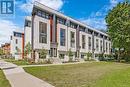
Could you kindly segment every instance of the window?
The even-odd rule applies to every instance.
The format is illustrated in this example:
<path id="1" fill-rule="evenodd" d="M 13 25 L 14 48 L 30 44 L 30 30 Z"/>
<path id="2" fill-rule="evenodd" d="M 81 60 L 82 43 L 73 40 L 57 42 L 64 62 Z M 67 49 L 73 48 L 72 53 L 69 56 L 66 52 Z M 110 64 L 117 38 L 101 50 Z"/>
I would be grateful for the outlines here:
<path id="1" fill-rule="evenodd" d="M 47 24 L 42 22 L 39 22 L 39 42 L 42 43 L 47 43 Z"/>
<path id="2" fill-rule="evenodd" d="M 15 48 L 16 52 L 18 49 L 17 45 Z"/>
<path id="3" fill-rule="evenodd" d="M 71 47 L 73 47 L 74 49 L 75 45 L 75 32 L 72 32 L 71 30 L 71 38 L 70 36 L 71 40 Z"/>
<path id="4" fill-rule="evenodd" d="M 57 57 L 57 50 L 58 49 L 54 48 L 54 57 Z"/>
<path id="5" fill-rule="evenodd" d="M 12 41 L 12 36 L 10 38 Z"/>
<path id="6" fill-rule="evenodd" d="M 104 35 L 100 34 L 100 37 L 103 38 L 103 36 Z"/>
<path id="7" fill-rule="evenodd" d="M 60 32 L 60 44 L 61 46 L 65 46 L 65 29 L 62 29 L 61 27 Z"/>
<path id="8" fill-rule="evenodd" d="M 59 58 L 62 59 L 64 59 L 65 54 L 59 54 Z"/>
<path id="9" fill-rule="evenodd" d="M 94 36 L 98 36 L 98 33 L 96 32 L 94 32 Z"/>
<path id="10" fill-rule="evenodd" d="M 38 9 L 37 15 L 40 16 L 42 15 L 42 12 L 39 10 Z"/>
<path id="11" fill-rule="evenodd" d="M 111 44 L 109 42 L 109 51 L 111 54 Z"/>
<path id="12" fill-rule="evenodd" d="M 79 30 L 83 32 L 86 32 L 86 28 L 81 26 L 79 26 Z"/>
<path id="13" fill-rule="evenodd" d="M 47 13 L 43 12 L 41 13 L 41 17 L 46 18 L 46 14 Z"/>
<path id="14" fill-rule="evenodd" d="M 103 43 L 101 39 L 100 42 L 100 52 L 103 52 Z"/>
<path id="15" fill-rule="evenodd" d="M 108 52 L 108 43 L 106 41 L 106 52 Z"/>
<path id="16" fill-rule="evenodd" d="M 18 43 L 18 39 L 17 38 L 15 42 L 16 42 L 17 45 Z"/>
<path id="17" fill-rule="evenodd" d="M 50 19 L 50 14 L 49 14 L 46 12 L 39 10 L 37 10 L 37 15 L 44 18 L 49 19 Z"/>
<path id="18" fill-rule="evenodd" d="M 92 30 L 88 29 L 88 34 L 92 34 L 94 32 Z"/>
<path id="19" fill-rule="evenodd" d="M 99 51 L 99 41 L 100 40 L 96 39 L 96 51 Z"/>
<path id="20" fill-rule="evenodd" d="M 86 42 L 85 37 L 85 35 L 82 35 L 82 49 L 85 49 Z"/>
<path id="21" fill-rule="evenodd" d="M 81 54 L 81 55 L 82 60 L 85 56 L 86 55 Z"/>
<path id="22" fill-rule="evenodd" d="M 65 25 L 66 24 L 66 20 L 58 17 L 57 20 L 58 23 Z"/>
<path id="23" fill-rule="evenodd" d="M 70 27 L 76 29 L 77 29 L 77 24 L 70 22 Z"/>
<path id="24" fill-rule="evenodd" d="M 25 26 L 27 27 L 31 27 L 31 21 L 25 21 Z"/>
<path id="25" fill-rule="evenodd" d="M 17 37 L 22 37 L 22 33 L 16 32 L 14 32 L 14 36 Z"/>
<path id="26" fill-rule="evenodd" d="M 92 41 L 91 43 L 91 37 L 88 37 L 88 49 L 91 50 L 91 45 Z"/>

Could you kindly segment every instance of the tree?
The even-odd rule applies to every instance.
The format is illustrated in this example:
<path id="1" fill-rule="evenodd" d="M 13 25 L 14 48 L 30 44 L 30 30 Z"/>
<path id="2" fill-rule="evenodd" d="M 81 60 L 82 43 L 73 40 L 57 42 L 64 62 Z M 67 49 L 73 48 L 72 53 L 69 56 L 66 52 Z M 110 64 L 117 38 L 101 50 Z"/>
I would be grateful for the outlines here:
<path id="1" fill-rule="evenodd" d="M 4 55 L 4 53 L 2 49 L 0 49 L 0 56 Z"/>
<path id="2" fill-rule="evenodd" d="M 30 43 L 28 42 L 26 46 L 25 47 L 25 51 L 24 49 L 25 54 L 30 54 L 32 52 L 32 48 Z"/>
<path id="3" fill-rule="evenodd" d="M 121 56 L 119 56 L 123 53 L 123 54 L 128 55 L 130 52 L 130 3 L 127 1 L 122 2 L 124 3 L 118 3 L 116 7 L 115 7 L 111 10 L 109 12 L 107 16 L 106 17 L 106 21 L 108 29 L 108 33 L 111 39 L 113 44 L 113 48 L 118 48 L 118 59 L 120 62 Z M 123 51 L 122 50 L 123 48 Z"/>
<path id="4" fill-rule="evenodd" d="M 17 46 L 16 50 L 16 54 L 20 54 L 21 52 L 21 51 Z"/>
<path id="5" fill-rule="evenodd" d="M 39 54 L 40 58 L 45 59 L 47 54 L 47 51 L 43 48 L 39 50 Z"/>

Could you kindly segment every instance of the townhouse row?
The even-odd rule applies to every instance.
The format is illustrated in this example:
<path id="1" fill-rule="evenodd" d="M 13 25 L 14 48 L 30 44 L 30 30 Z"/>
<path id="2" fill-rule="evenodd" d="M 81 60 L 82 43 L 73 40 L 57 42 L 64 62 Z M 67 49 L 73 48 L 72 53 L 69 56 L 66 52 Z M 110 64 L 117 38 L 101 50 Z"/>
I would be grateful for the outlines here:
<path id="1" fill-rule="evenodd" d="M 74 19 L 63 14 L 44 5 L 40 3 L 36 2 L 33 4 L 32 16 L 28 16 L 25 18 L 24 33 L 16 32 L 15 31 L 12 37 L 12 44 L 15 46 L 12 46 L 12 54 L 14 53 L 13 51 L 16 51 L 17 47 L 17 40 L 21 40 L 18 42 L 20 43 L 19 47 L 21 50 L 21 55 L 23 58 L 24 54 L 24 47 L 28 44 L 26 43 L 30 43 L 33 50 L 33 53 L 31 57 L 37 60 L 40 58 L 39 54 L 39 50 L 41 49 L 45 49 L 47 50 L 47 54 L 46 58 L 60 58 L 66 60 L 70 59 L 69 58 L 68 55 L 68 51 L 70 51 L 71 50 L 73 54 L 73 58 L 85 59 L 86 53 L 92 53 L 93 57 L 91 58 L 95 58 L 95 54 L 103 54 L 101 53 L 107 54 L 111 54 L 111 41 L 109 37 L 106 33 L 100 31 L 93 28 Z"/>

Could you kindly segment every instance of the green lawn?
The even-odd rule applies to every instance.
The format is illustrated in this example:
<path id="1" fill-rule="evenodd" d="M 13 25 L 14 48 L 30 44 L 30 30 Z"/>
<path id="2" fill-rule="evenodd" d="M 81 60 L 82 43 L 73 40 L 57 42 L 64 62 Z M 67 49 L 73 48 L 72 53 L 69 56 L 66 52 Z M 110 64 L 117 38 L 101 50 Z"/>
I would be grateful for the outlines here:
<path id="1" fill-rule="evenodd" d="M 43 80 L 44 80 L 57 87 L 130 87 L 130 64 L 117 63 L 111 62 L 101 62 L 97 63 L 96 62 L 92 63 L 85 63 L 81 64 L 67 65 L 59 65 L 53 66 L 35 67 L 28 67 L 24 68 L 26 72 L 27 72 Z"/>
<path id="2" fill-rule="evenodd" d="M 1 69 L 0 71 L 0 87 L 11 87 L 8 81 L 5 77 L 5 76 L 2 71 Z"/>
<path id="3" fill-rule="evenodd" d="M 95 87 L 130 87 L 130 68 L 126 68 L 124 69 L 119 70 L 115 71 L 114 71 L 111 73 L 104 76 L 103 77 L 103 78 L 96 82 Z"/>

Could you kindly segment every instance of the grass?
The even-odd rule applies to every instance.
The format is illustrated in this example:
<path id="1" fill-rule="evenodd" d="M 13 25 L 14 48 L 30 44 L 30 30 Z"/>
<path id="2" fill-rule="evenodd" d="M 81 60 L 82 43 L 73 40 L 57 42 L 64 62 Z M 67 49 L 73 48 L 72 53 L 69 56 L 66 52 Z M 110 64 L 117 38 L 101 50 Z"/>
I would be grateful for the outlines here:
<path id="1" fill-rule="evenodd" d="M 28 67 L 24 68 L 26 72 L 27 72 L 43 80 L 44 80 L 57 87 L 130 87 L 130 65 L 128 64 L 119 63 L 109 62 L 98 62 L 100 63 L 95 62 L 93 63 L 87 63 L 68 65 L 58 65 L 54 66 L 34 67 Z"/>
<path id="2" fill-rule="evenodd" d="M 17 65 L 29 65 L 30 63 L 25 60 L 17 60 L 13 59 L 9 58 L 11 59 L 3 59 L 7 62 L 10 62 Z"/>
<path id="3" fill-rule="evenodd" d="M 0 71 L 0 87 L 11 87 L 8 81 L 5 77 L 5 76 L 2 71 L 1 69 Z"/>
<path id="4" fill-rule="evenodd" d="M 118 70 L 104 76 L 103 77 L 103 78 L 96 82 L 95 87 L 130 87 L 130 68 L 125 68 L 127 69 Z"/>

